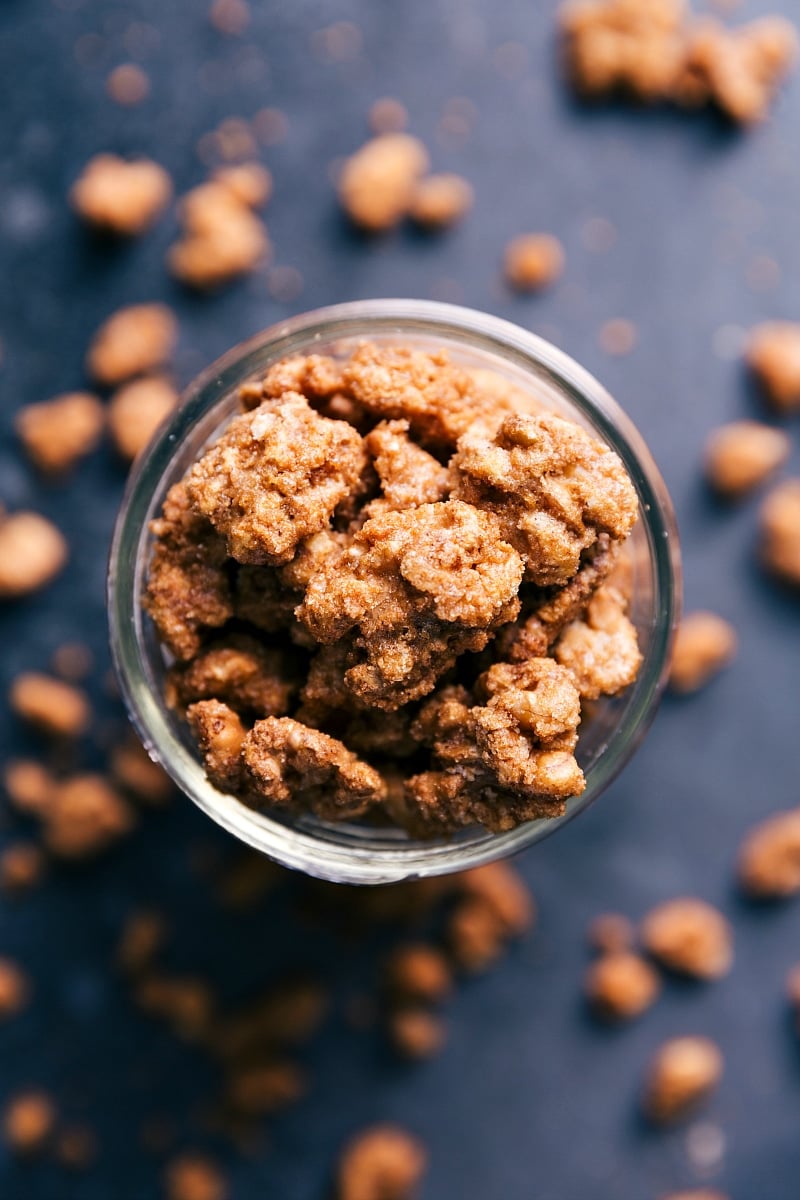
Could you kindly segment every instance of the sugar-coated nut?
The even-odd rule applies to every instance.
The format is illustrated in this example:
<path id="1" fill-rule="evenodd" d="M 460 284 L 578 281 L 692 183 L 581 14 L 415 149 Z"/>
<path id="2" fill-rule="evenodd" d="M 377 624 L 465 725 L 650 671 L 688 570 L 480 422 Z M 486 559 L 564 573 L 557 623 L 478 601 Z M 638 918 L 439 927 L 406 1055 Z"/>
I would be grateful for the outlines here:
<path id="1" fill-rule="evenodd" d="M 84 392 L 75 392 L 56 396 L 51 400 L 26 406 L 19 410 L 15 418 L 15 428 L 27 457 L 41 471 L 51 475 L 69 471 L 78 461 L 93 450 L 100 440 L 105 422 L 104 408 L 96 396 Z"/>
<path id="2" fill-rule="evenodd" d="M 762 324 L 752 329 L 746 353 L 747 364 L 760 384 L 766 398 L 779 413 L 789 413 L 800 409 L 800 322 L 776 321 Z"/>
<path id="3" fill-rule="evenodd" d="M 227 188 L 240 203 L 250 208 L 262 208 L 267 204 L 272 193 L 273 183 L 271 172 L 262 164 L 257 162 L 246 162 L 220 168 L 213 174 L 213 179 Z"/>
<path id="4" fill-rule="evenodd" d="M 31 1090 L 17 1093 L 7 1103 L 2 1115 L 2 1128 L 4 1139 L 12 1152 L 21 1155 L 32 1154 L 41 1149 L 53 1130 L 56 1117 L 56 1110 L 52 1100 L 44 1091 Z"/>
<path id="5" fill-rule="evenodd" d="M 442 1049 L 447 1034 L 441 1017 L 422 1008 L 404 1007 L 393 1011 L 388 1018 L 388 1027 L 390 1039 L 393 1046 L 402 1056 L 412 1060 L 422 1060 L 432 1057 Z"/>
<path id="6" fill-rule="evenodd" d="M 504 257 L 504 274 L 509 285 L 517 291 L 537 291 L 549 286 L 556 282 L 563 272 L 565 256 L 563 248 L 559 240 L 552 235 L 541 233 L 531 233 L 517 236 L 506 246 Z"/>
<path id="7" fill-rule="evenodd" d="M 18 842 L 7 846 L 0 852 L 0 888 L 5 893 L 17 894 L 27 891 L 40 881 L 44 868 L 44 856 L 40 848 L 33 843 Z"/>
<path id="8" fill-rule="evenodd" d="M 127 739 L 113 747 L 109 760 L 110 773 L 116 785 L 124 791 L 131 793 L 138 801 L 156 807 L 162 806 L 170 799 L 174 791 L 174 786 L 170 778 L 160 765 L 153 761 L 135 734 L 131 733 Z"/>
<path id="9" fill-rule="evenodd" d="M 720 495 L 735 497 L 745 494 L 765 481 L 788 458 L 790 443 L 787 434 L 758 422 L 746 420 L 729 424 L 714 430 L 707 440 L 705 450 L 705 473 L 710 484 Z"/>
<path id="10" fill-rule="evenodd" d="M 800 586 L 800 479 L 792 478 L 779 485 L 767 497 L 760 512 L 761 542 L 761 559 L 768 570 L 781 581 L 795 587 Z"/>
<path id="11" fill-rule="evenodd" d="M 97 330 L 90 344 L 86 360 L 87 369 L 91 377 L 104 386 L 115 387 L 131 378 L 156 370 L 169 360 L 176 342 L 178 332 L 176 319 L 170 309 L 162 304 L 153 303 L 130 306 L 116 311 Z"/>
<path id="12" fill-rule="evenodd" d="M 156 430 L 177 405 L 178 393 L 168 380 L 160 376 L 150 376 L 134 380 L 122 386 L 112 395 L 108 408 L 108 423 L 110 436 L 119 454 L 128 461 L 132 461 L 150 441 Z"/>
<path id="13" fill-rule="evenodd" d="M 431 229 L 445 228 L 462 219 L 472 206 L 474 194 L 472 186 L 460 175 L 449 173 L 442 173 L 428 176 L 418 182 L 411 197 L 409 215 L 418 224 Z"/>
<path id="14" fill-rule="evenodd" d="M 800 808 L 775 814 L 750 830 L 740 846 L 737 870 L 740 885 L 746 894 L 756 899 L 779 899 L 800 893 Z"/>
<path id="15" fill-rule="evenodd" d="M 632 922 L 622 914 L 610 912 L 600 914 L 592 920 L 587 930 L 587 942 L 592 949 L 604 954 L 612 954 L 630 950 L 633 945 L 635 936 L 635 930 Z"/>
<path id="16" fill-rule="evenodd" d="M 63 535 L 48 519 L 34 512 L 18 511 L 9 515 L 0 512 L 0 599 L 15 599 L 37 591 L 51 582 L 64 566 L 68 557 L 68 547 Z"/>
<path id="17" fill-rule="evenodd" d="M 417 1138 L 396 1126 L 387 1124 L 372 1126 L 353 1138 L 345 1147 L 340 1157 L 338 1169 L 338 1200 L 412 1200 L 427 1165 L 427 1154 L 422 1144 Z"/>
<path id="18" fill-rule="evenodd" d="M 420 943 L 400 946 L 392 954 L 386 965 L 386 982 L 392 994 L 406 1000 L 429 1003 L 435 1003 L 446 997 L 452 986 L 451 972 L 445 956 L 433 946 Z"/>
<path id="19" fill-rule="evenodd" d="M 100 229 L 126 236 L 135 236 L 149 228 L 164 210 L 172 195 L 172 185 L 170 177 L 163 167 L 149 159 L 127 161 L 113 154 L 99 154 L 88 162 L 70 191 L 70 202 L 77 213 L 88 223 Z"/>
<path id="20" fill-rule="evenodd" d="M 589 967 L 585 977 L 584 989 L 588 1002 L 598 1015 L 609 1020 L 628 1020 L 639 1016 L 653 1004 L 660 993 L 661 985 L 658 974 L 645 959 L 628 951 L 622 950 L 600 955 Z"/>
<path id="21" fill-rule="evenodd" d="M 192 190 L 183 197 L 180 208 L 183 236 L 169 250 L 167 261 L 170 272 L 187 286 L 210 291 L 254 270 L 268 258 L 271 247 L 264 224 L 240 197 L 244 182 L 241 178 L 237 187 L 218 180 L 212 180 Z"/>
<path id="22" fill-rule="evenodd" d="M 643 946 L 660 964 L 674 971 L 702 979 L 717 979 L 728 973 L 733 961 L 732 929 L 729 923 L 717 909 L 699 899 L 681 897 L 658 906 L 646 915 L 640 927 L 640 935 Z"/>
<path id="23" fill-rule="evenodd" d="M 380 232 L 390 229 L 406 216 L 410 208 L 416 183 L 428 168 L 428 153 L 419 139 L 403 133 L 389 133 L 373 138 L 345 162 L 338 181 L 339 199 L 346 213 L 355 224 L 370 232 Z"/>
<path id="24" fill-rule="evenodd" d="M 10 706 L 16 714 L 49 735 L 56 737 L 75 738 L 86 732 L 91 718 L 91 711 L 88 698 L 84 692 L 69 684 L 45 675 L 33 672 L 27 672 L 19 675 L 13 680 L 9 695 Z"/>
<path id="25" fill-rule="evenodd" d="M 457 885 L 466 895 L 478 897 L 489 906 L 504 934 L 509 937 L 517 937 L 531 929 L 536 919 L 536 905 L 532 892 L 522 877 L 508 862 L 493 862 L 459 874 L 456 878 Z"/>
<path id="26" fill-rule="evenodd" d="M 173 1159 L 167 1166 L 165 1173 L 166 1200 L 227 1200 L 230 1193 L 227 1180 L 215 1163 L 203 1155 L 187 1153 Z"/>
<path id="27" fill-rule="evenodd" d="M 68 859 L 80 859 L 98 854 L 133 828 L 134 820 L 131 810 L 111 785 L 99 775 L 87 774 L 75 776 L 66 782 L 58 784 L 41 815 L 43 823 L 43 838 L 45 846 L 57 857 Z"/>
<path id="28" fill-rule="evenodd" d="M 723 1057 L 717 1045 L 708 1038 L 690 1036 L 673 1039 L 663 1044 L 651 1062 L 647 1075 L 643 1099 L 644 1112 L 653 1123 L 666 1124 L 681 1118 L 716 1088 L 723 1073 Z"/>
<path id="29" fill-rule="evenodd" d="M 478 973 L 487 969 L 501 956 L 506 945 L 506 939 L 502 926 L 493 907 L 479 896 L 469 896 L 458 902 L 450 914 L 447 929 L 449 944 L 454 960 L 459 967 L 470 973 Z"/>
<path id="30" fill-rule="evenodd" d="M 30 985 L 27 976 L 16 963 L 9 959 L 2 957 L 0 961 L 0 1019 L 5 1019 L 14 1015 L 24 1008 L 29 998 L 30 992 Z"/>
<path id="31" fill-rule="evenodd" d="M 672 655 L 669 678 L 670 687 L 674 692 L 687 694 L 697 691 L 708 683 L 735 658 L 738 647 L 738 638 L 731 624 L 715 613 L 703 611 L 697 611 L 686 616 L 681 623 L 676 635 Z"/>
<path id="32" fill-rule="evenodd" d="M 4 786 L 10 802 L 18 811 L 30 815 L 41 815 L 48 808 L 57 785 L 53 775 L 41 764 L 31 760 L 12 760 L 6 764 L 4 774 Z"/>
<path id="33" fill-rule="evenodd" d="M 562 6 L 559 16 L 564 37 L 566 66 L 572 82 L 578 91 L 591 98 L 619 92 L 629 95 L 642 102 L 651 102 L 669 97 L 675 87 L 682 66 L 684 5 L 683 0 L 662 0 L 644 6 L 630 0 L 573 0 Z"/>
<path id="34" fill-rule="evenodd" d="M 627 688 L 637 677 L 642 660 L 636 628 L 627 616 L 627 601 L 616 589 L 607 584 L 597 589 L 581 618 L 569 624 L 559 638 L 554 650 L 554 659 L 571 671 L 582 700 L 596 700 L 602 695 L 615 695 Z"/>

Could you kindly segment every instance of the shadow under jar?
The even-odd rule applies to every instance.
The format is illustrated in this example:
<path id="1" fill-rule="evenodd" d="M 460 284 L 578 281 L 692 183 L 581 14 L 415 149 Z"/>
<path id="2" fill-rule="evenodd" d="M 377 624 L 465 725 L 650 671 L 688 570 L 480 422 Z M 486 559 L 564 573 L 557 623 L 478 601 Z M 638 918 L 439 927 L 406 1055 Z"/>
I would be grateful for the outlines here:
<path id="1" fill-rule="evenodd" d="M 112 652 L 128 711 L 149 753 L 163 765 L 180 789 L 224 829 L 281 864 L 324 879 L 355 884 L 377 884 L 463 870 L 513 854 L 555 831 L 594 801 L 626 763 L 650 725 L 664 684 L 679 605 L 679 553 L 674 515 L 666 488 L 639 433 L 602 386 L 573 360 L 543 340 L 503 320 L 466 308 L 413 300 L 376 300 L 345 304 L 304 314 L 271 328 L 230 351 L 196 379 L 138 461 L 129 482 L 116 527 L 110 559 L 108 591 Z M 165 678 L 171 662 L 142 606 L 153 539 L 149 527 L 170 487 L 181 479 L 238 411 L 238 387 L 262 376 L 272 363 L 288 356 L 315 353 L 342 356 L 363 339 L 431 351 L 446 349 L 454 364 L 499 372 L 517 387 L 532 393 L 543 407 L 582 426 L 619 454 L 639 497 L 639 516 L 626 547 L 631 582 L 629 616 L 637 631 L 643 661 L 635 682 L 620 695 L 593 702 L 582 721 L 576 756 L 587 780 L 583 794 L 568 801 L 564 816 L 530 821 L 508 832 L 495 834 L 477 827 L 435 840 L 415 840 L 400 829 L 361 823 L 329 823 L 313 817 L 256 811 L 210 784 L 185 720 L 165 703 Z"/>

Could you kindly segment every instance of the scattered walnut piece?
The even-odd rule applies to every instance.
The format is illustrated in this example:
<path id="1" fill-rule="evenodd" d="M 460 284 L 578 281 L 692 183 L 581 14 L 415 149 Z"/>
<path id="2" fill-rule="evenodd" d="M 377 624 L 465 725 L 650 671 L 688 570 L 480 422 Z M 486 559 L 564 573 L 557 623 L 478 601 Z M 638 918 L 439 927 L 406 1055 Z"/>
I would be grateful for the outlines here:
<path id="1" fill-rule="evenodd" d="M 38 1090 L 30 1090 L 17 1093 L 8 1101 L 2 1115 L 2 1128 L 5 1141 L 12 1153 L 20 1155 L 33 1154 L 40 1150 L 51 1134 L 56 1120 L 56 1111 L 53 1102 L 46 1092 Z"/>
<path id="2" fill-rule="evenodd" d="M 422 1060 L 432 1057 L 442 1049 L 446 1036 L 446 1029 L 441 1017 L 422 1008 L 412 1007 L 402 1007 L 392 1012 L 388 1019 L 388 1031 L 390 1040 L 393 1046 L 402 1056 L 411 1060 Z"/>
<path id="3" fill-rule="evenodd" d="M 338 1200 L 412 1200 L 427 1166 L 427 1154 L 422 1144 L 417 1138 L 396 1126 L 386 1124 L 372 1126 L 353 1138 L 345 1147 L 340 1157 L 338 1169 Z"/>
<path id="4" fill-rule="evenodd" d="M 610 912 L 600 914 L 591 921 L 587 931 L 587 940 L 590 947 L 603 954 L 614 954 L 630 950 L 634 944 L 635 932 L 633 924 L 628 918 L 618 913 Z"/>
<path id="5" fill-rule="evenodd" d="M 57 475 L 68 471 L 95 448 L 101 437 L 105 421 L 104 410 L 98 398 L 88 393 L 76 392 L 56 396 L 51 400 L 22 407 L 15 416 L 15 428 L 28 458 L 41 472 Z"/>
<path id="6" fill-rule="evenodd" d="M 34 592 L 48 585 L 62 569 L 67 561 L 68 547 L 63 535 L 48 519 L 34 512 L 20 511 L 6 515 L 0 509 L 0 599 L 16 599 Z"/>
<path id="7" fill-rule="evenodd" d="M 43 823 L 43 840 L 46 847 L 57 857 L 68 859 L 80 859 L 93 856 L 103 851 L 133 828 L 134 820 L 130 809 L 115 790 L 100 775 L 84 774 L 58 784 L 41 815 Z"/>
<path id="8" fill-rule="evenodd" d="M 509 285 L 517 291 L 528 292 L 541 290 L 555 283 L 563 273 L 565 257 L 562 245 L 556 237 L 542 232 L 518 235 L 506 247 L 504 257 L 504 274 Z"/>
<path id="9" fill-rule="evenodd" d="M 355 224 L 369 232 L 379 232 L 387 230 L 398 224 L 409 212 L 417 182 L 428 168 L 428 154 L 422 142 L 406 133 L 388 133 L 372 138 L 345 162 L 338 181 L 339 199 L 346 213 Z"/>
<path id="10" fill-rule="evenodd" d="M 405 1002 L 413 1001 L 419 1003 L 437 1003 L 446 997 L 452 986 L 451 972 L 446 959 L 442 952 L 430 945 L 420 943 L 400 946 L 392 954 L 386 965 L 386 983 L 392 995 Z"/>
<path id="11" fill-rule="evenodd" d="M 156 430 L 175 407 L 179 398 L 176 388 L 163 376 L 145 376 L 125 384 L 112 395 L 108 408 L 108 424 L 111 437 L 117 451 L 126 461 L 131 461 L 147 446 Z"/>
<path id="12" fill-rule="evenodd" d="M 17 964 L 4 956 L 0 961 L 0 1019 L 5 1019 L 14 1015 L 23 1009 L 27 1003 L 30 995 L 30 984 L 27 976 Z"/>
<path id="13" fill-rule="evenodd" d="M 40 848 L 33 843 L 18 842 L 7 846 L 0 852 L 0 888 L 5 893 L 17 894 L 27 891 L 36 885 L 42 877 L 44 866 L 44 856 Z"/>
<path id="14" fill-rule="evenodd" d="M 272 175 L 268 169 L 259 162 L 252 161 L 219 168 L 214 172 L 213 180 L 229 190 L 239 203 L 253 209 L 264 207 L 271 197 L 273 186 Z"/>
<path id="15" fill-rule="evenodd" d="M 70 684 L 40 673 L 26 672 L 19 675 L 13 680 L 9 695 L 10 708 L 20 717 L 52 737 L 76 738 L 87 731 L 91 718 L 91 710 L 88 698 L 84 692 Z"/>
<path id="16" fill-rule="evenodd" d="M 499 958 L 510 938 L 520 936 L 533 925 L 535 918 L 535 901 L 523 880 L 507 863 L 492 863 L 457 876 L 463 895 L 450 914 L 447 930 L 451 951 L 458 966 L 470 973 L 483 971 Z"/>
<path id="17" fill-rule="evenodd" d="M 756 899 L 777 899 L 797 894 L 800 890 L 800 808 L 775 814 L 751 829 L 740 846 L 738 861 L 738 878 L 744 893 Z"/>
<path id="18" fill-rule="evenodd" d="M 4 784 L 10 803 L 20 812 L 30 815 L 37 815 L 45 812 L 49 806 L 57 784 L 53 776 L 42 764 L 29 760 L 12 760 L 5 765 Z"/>
<path id="19" fill-rule="evenodd" d="M 689 24 L 686 35 L 681 73 L 675 84 L 674 98 L 681 104 L 696 107 L 710 101 L 732 121 L 745 125 L 763 121 L 767 116 L 776 92 L 796 61 L 798 40 L 794 26 L 782 17 L 772 16 L 755 20 L 736 29 L 727 29 L 715 19 L 702 19 Z"/>
<path id="20" fill-rule="evenodd" d="M 407 108 L 399 100 L 389 97 L 383 97 L 375 101 L 370 108 L 368 116 L 369 126 L 374 134 L 398 133 L 406 129 L 409 119 Z"/>
<path id="21" fill-rule="evenodd" d="M 113 388 L 133 377 L 153 371 L 162 366 L 172 354 L 177 338 L 177 322 L 171 310 L 163 304 L 154 303 L 131 306 L 118 310 L 101 325 L 93 337 L 87 355 L 86 363 L 89 374 L 99 383 Z"/>
<path id="22" fill-rule="evenodd" d="M 213 179 L 195 188 L 182 198 L 179 211 L 184 234 L 170 249 L 167 260 L 169 269 L 175 277 L 188 286 L 202 290 L 214 289 L 256 269 L 269 256 L 270 244 L 264 224 L 255 214 L 250 206 L 239 198 L 244 182 L 240 177 L 238 184 Z"/>
<path id="23" fill-rule="evenodd" d="M 114 746 L 111 752 L 109 763 L 112 779 L 122 790 L 130 793 L 139 801 L 150 806 L 160 807 L 169 801 L 174 791 L 174 786 L 170 778 L 161 766 L 151 758 L 137 736 L 131 732 L 130 736 L 120 743 Z"/>
<path id="24" fill-rule="evenodd" d="M 150 92 L 150 80 L 141 67 L 131 63 L 124 63 L 112 70 L 106 81 L 106 91 L 110 98 L 118 104 L 124 107 L 134 107 L 146 99 Z"/>
<path id="25" fill-rule="evenodd" d="M 90 160 L 70 191 L 70 203 L 82 219 L 99 229 L 126 236 L 136 236 L 151 227 L 167 206 L 172 194 L 171 178 L 162 166 L 149 159 L 127 161 L 113 154 L 99 154 Z"/>
<path id="26" fill-rule="evenodd" d="M 209 781 L 221 790 L 237 793 L 243 788 L 242 748 L 246 732 L 241 720 L 237 713 L 222 702 L 215 700 L 204 700 L 191 705 L 187 710 L 187 719 L 202 756 Z"/>
<path id="27" fill-rule="evenodd" d="M 739 639 L 730 623 L 712 612 L 698 611 L 684 617 L 677 632 L 673 649 L 669 680 L 671 689 L 676 693 L 687 694 L 697 691 L 708 683 L 736 657 Z"/>
<path id="28" fill-rule="evenodd" d="M 723 496 L 736 498 L 756 488 L 784 463 L 790 451 L 790 442 L 785 433 L 758 422 L 746 420 L 725 425 L 713 431 L 705 445 L 705 476 L 713 488 Z"/>
<path id="29" fill-rule="evenodd" d="M 673 1039 L 663 1044 L 651 1062 L 647 1075 L 643 1097 L 644 1112 L 654 1124 L 667 1124 L 681 1118 L 716 1088 L 723 1074 L 723 1057 L 715 1043 L 708 1038 L 689 1036 Z"/>
<path id="30" fill-rule="evenodd" d="M 93 1162 L 97 1153 L 97 1138 L 92 1129 L 85 1124 L 70 1124 L 61 1129 L 57 1134 L 54 1149 L 54 1154 L 58 1162 L 67 1169 L 78 1171 L 87 1169 Z"/>
<path id="31" fill-rule="evenodd" d="M 661 985 L 658 974 L 648 962 L 638 955 L 625 950 L 604 953 L 591 964 L 585 976 L 584 989 L 588 1002 L 596 1013 L 604 1019 L 622 1021 L 635 1018 L 651 1007 L 660 993 Z"/>
<path id="32" fill-rule="evenodd" d="M 139 975 L 153 966 L 154 960 L 164 944 L 167 930 L 165 921 L 161 915 L 153 911 L 143 910 L 132 914 L 126 921 L 117 947 L 116 962 L 121 971 L 130 975 Z"/>
<path id="33" fill-rule="evenodd" d="M 566 68 L 575 88 L 586 97 L 593 98 L 620 92 L 646 103 L 671 96 L 682 65 L 684 6 L 683 0 L 665 0 L 643 5 L 634 0 L 572 0 L 562 6 L 559 16 L 564 42 Z"/>
<path id="34" fill-rule="evenodd" d="M 800 478 L 793 478 L 786 481 L 770 492 L 763 504 L 760 515 L 760 523 L 762 539 L 760 552 L 762 561 L 771 574 L 785 583 L 795 587 L 800 586 Z M 0 527 L 0 540 L 2 536 L 2 527 Z"/>
<path id="35" fill-rule="evenodd" d="M 681 897 L 658 906 L 646 915 L 640 927 L 640 935 L 643 946 L 660 964 L 676 972 L 707 980 L 720 978 L 729 972 L 733 961 L 732 929 L 729 923 L 717 909 L 699 899 Z"/>
<path id="36" fill-rule="evenodd" d="M 472 206 L 474 195 L 472 186 L 461 176 L 450 173 L 431 174 L 418 182 L 412 194 L 409 211 L 409 215 L 417 224 L 430 229 L 442 229 L 454 224 L 463 218 Z"/>
<path id="37" fill-rule="evenodd" d="M 752 329 L 746 351 L 747 363 L 762 389 L 765 396 L 777 412 L 785 414 L 800 410 L 800 322 L 776 321 L 762 324 Z"/>
<path id="38" fill-rule="evenodd" d="M 215 1163 L 203 1155 L 187 1153 L 173 1159 L 166 1168 L 165 1175 L 166 1200 L 227 1200 L 230 1193 L 227 1180 Z"/>

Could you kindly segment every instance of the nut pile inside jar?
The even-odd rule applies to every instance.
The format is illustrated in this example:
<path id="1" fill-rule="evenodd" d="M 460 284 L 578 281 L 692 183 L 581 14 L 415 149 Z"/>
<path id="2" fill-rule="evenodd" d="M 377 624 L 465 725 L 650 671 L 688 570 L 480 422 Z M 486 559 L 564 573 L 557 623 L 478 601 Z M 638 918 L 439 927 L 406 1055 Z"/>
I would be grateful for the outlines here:
<path id="1" fill-rule="evenodd" d="M 257 809 L 341 820 L 364 817 L 397 825 L 420 838 L 478 825 L 499 833 L 534 818 L 558 817 L 586 785 L 575 755 L 583 703 L 620 692 L 634 682 L 641 660 L 619 556 L 638 515 L 637 495 L 619 457 L 576 424 L 544 409 L 538 400 L 493 371 L 459 366 L 444 352 L 362 342 L 341 359 L 314 355 L 285 359 L 240 391 L 241 412 L 167 495 L 154 534 L 145 605 L 173 662 L 168 673 L 167 702 L 189 722 L 212 784 Z"/>

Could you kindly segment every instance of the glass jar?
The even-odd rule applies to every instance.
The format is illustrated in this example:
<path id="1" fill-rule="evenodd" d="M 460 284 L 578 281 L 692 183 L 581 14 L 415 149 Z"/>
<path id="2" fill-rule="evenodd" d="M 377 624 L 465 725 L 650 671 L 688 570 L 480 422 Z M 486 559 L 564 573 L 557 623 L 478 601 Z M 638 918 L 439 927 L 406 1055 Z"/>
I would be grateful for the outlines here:
<path id="1" fill-rule="evenodd" d="M 553 832 L 596 800 L 628 760 L 650 724 L 663 687 L 679 605 L 679 553 L 674 515 L 666 488 L 639 433 L 601 385 L 563 352 L 519 327 L 481 312 L 438 303 L 412 300 L 375 300 L 344 304 L 304 314 L 269 329 L 230 351 L 195 380 L 174 412 L 139 459 L 130 478 L 115 531 L 109 566 L 108 597 L 113 658 L 129 713 L 149 753 L 200 808 L 237 837 L 282 864 L 328 880 L 358 884 L 375 884 L 454 872 L 508 856 Z M 272 363 L 291 354 L 341 353 L 349 343 L 367 338 L 377 343 L 397 342 L 423 349 L 446 348 L 455 362 L 502 373 L 518 386 L 532 391 L 546 406 L 584 426 L 615 450 L 626 466 L 639 497 L 640 515 L 628 545 L 631 574 L 631 617 L 638 631 L 643 662 L 635 683 L 620 696 L 595 702 L 581 726 L 577 756 L 587 779 L 584 793 L 568 802 L 564 817 L 534 821 L 499 835 L 475 828 L 447 839 L 418 842 L 399 829 L 328 823 L 310 816 L 277 816 L 255 811 L 211 785 L 183 720 L 164 703 L 164 676 L 169 664 L 141 604 L 151 550 L 150 520 L 159 512 L 166 493 L 186 472 L 237 411 L 237 389 L 244 382 L 261 376 Z"/>

